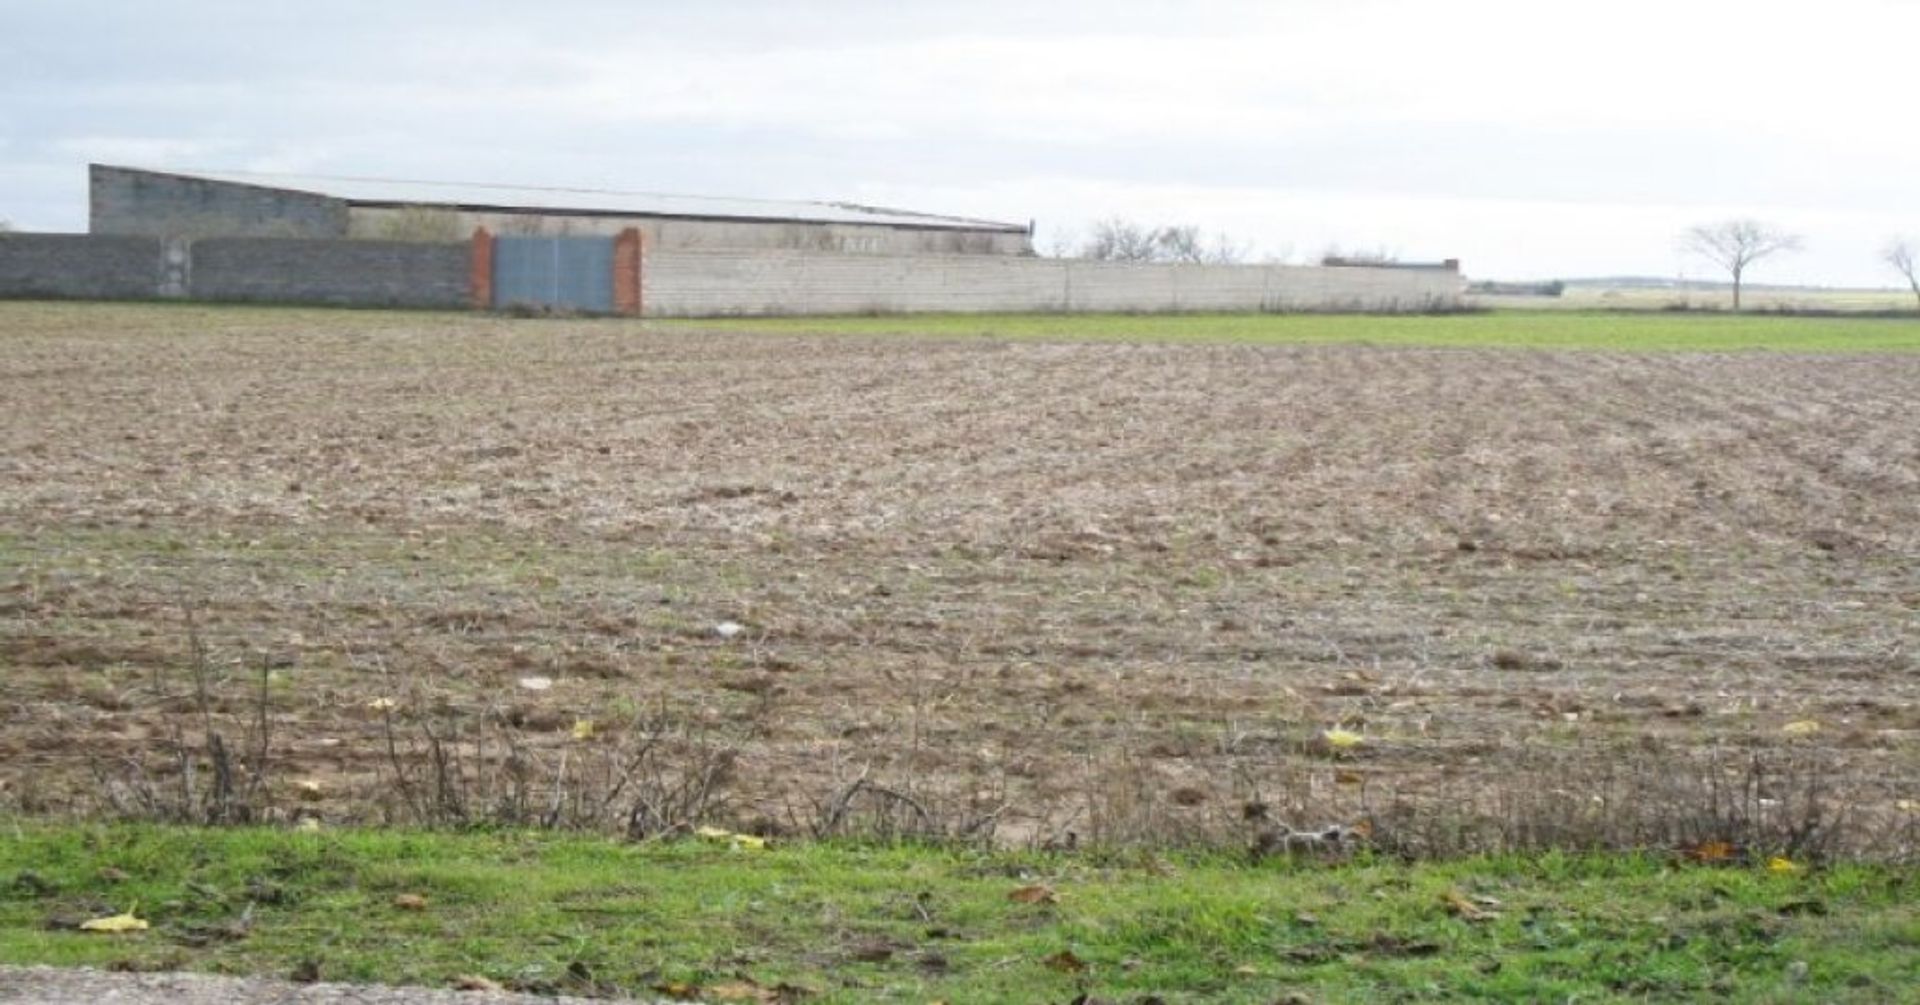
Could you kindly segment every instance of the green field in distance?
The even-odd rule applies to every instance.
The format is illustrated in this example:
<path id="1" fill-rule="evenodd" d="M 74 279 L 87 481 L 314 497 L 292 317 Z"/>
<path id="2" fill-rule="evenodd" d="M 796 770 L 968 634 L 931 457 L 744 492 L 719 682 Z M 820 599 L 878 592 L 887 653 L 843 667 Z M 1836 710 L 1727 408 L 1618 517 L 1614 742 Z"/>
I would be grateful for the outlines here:
<path id="1" fill-rule="evenodd" d="M 658 323 L 735 330 L 821 334 L 910 335 L 1020 339 L 1261 344 L 1364 344 L 1388 346 L 1479 347 L 1645 351 L 1920 352 L 1920 318 L 1898 318 L 1705 313 L 1496 311 L 1437 315 L 1270 314 L 1112 315 L 942 315 L 707 319 Z"/>

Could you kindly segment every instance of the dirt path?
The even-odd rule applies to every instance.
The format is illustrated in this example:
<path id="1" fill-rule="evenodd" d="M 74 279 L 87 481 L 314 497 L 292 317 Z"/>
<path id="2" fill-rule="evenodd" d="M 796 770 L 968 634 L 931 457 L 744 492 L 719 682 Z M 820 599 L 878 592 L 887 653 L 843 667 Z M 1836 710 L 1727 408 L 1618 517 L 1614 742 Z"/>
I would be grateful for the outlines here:
<path id="1" fill-rule="evenodd" d="M 0 967 L 0 1002 L 45 1005 L 269 1005 L 455 1005 L 547 1005 L 586 1004 L 589 999 L 544 997 L 532 995 L 318 983 L 300 984 L 264 979 L 188 974 L 113 973 L 83 969 Z"/>

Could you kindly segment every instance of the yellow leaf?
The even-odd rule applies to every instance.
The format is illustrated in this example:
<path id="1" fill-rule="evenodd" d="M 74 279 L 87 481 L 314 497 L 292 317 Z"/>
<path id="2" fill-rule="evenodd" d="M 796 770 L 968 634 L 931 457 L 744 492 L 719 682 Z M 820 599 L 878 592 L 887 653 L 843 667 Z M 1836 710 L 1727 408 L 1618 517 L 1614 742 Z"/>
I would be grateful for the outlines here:
<path id="1" fill-rule="evenodd" d="M 767 839 L 752 835 L 742 834 L 711 826 L 701 826 L 694 831 L 696 836 L 706 840 L 727 842 L 736 850 L 765 850 L 768 844 Z"/>
<path id="2" fill-rule="evenodd" d="M 314 833 L 322 830 L 322 823 L 317 817 L 306 817 L 301 819 L 295 827 L 295 830 L 304 833 Z"/>
<path id="3" fill-rule="evenodd" d="M 148 921 L 135 917 L 131 907 L 127 912 L 117 915 L 93 919 L 82 923 L 79 927 L 81 931 L 110 934 L 120 934 L 147 930 L 149 925 Z"/>
<path id="4" fill-rule="evenodd" d="M 707 987 L 702 997 L 710 1000 L 722 1002 L 773 1002 L 780 999 L 777 993 L 748 980 L 735 980 L 712 985 Z"/>
<path id="5" fill-rule="evenodd" d="M 386 712 L 397 708 L 397 702 L 393 699 L 389 697 L 379 697 L 371 700 L 367 704 L 367 708 L 372 711 L 381 712 Z"/>
<path id="6" fill-rule="evenodd" d="M 1733 843 L 1722 840 L 1708 840 L 1683 850 L 1683 856 L 1695 862 L 1705 864 L 1726 863 L 1739 856 L 1739 849 Z"/>
<path id="7" fill-rule="evenodd" d="M 1477 922 L 1490 920 L 1499 916 L 1499 911 L 1487 909 L 1476 903 L 1458 890 L 1449 890 L 1442 895 L 1442 901 L 1448 911 L 1466 921 Z"/>
<path id="8" fill-rule="evenodd" d="M 590 740 L 595 734 L 595 726 L 592 720 L 585 719 L 575 721 L 571 733 L 574 740 L 579 741 Z"/>
<path id="9" fill-rule="evenodd" d="M 1350 749 L 1361 745 L 1366 741 L 1362 734 L 1348 730 L 1343 727 L 1335 727 L 1323 731 L 1321 737 L 1327 746 L 1337 750 Z"/>
<path id="10" fill-rule="evenodd" d="M 1800 720 L 1788 723 L 1782 727 L 1782 731 L 1785 735 L 1802 737 L 1817 734 L 1821 729 L 1820 722 L 1813 720 Z"/>
<path id="11" fill-rule="evenodd" d="M 411 911 L 426 911 L 429 905 L 427 898 L 418 894 L 404 893 L 393 897 L 392 905 L 397 909 Z"/>
<path id="12" fill-rule="evenodd" d="M 1006 897 L 1011 901 L 1019 903 L 1036 904 L 1049 904 L 1057 902 L 1057 893 L 1051 888 L 1042 884 L 1019 887 L 1011 892 Z"/>
<path id="13" fill-rule="evenodd" d="M 1789 859 L 1779 856 L 1770 857 L 1767 863 L 1767 871 L 1778 874 L 1790 874 L 1800 872 L 1802 867 Z"/>

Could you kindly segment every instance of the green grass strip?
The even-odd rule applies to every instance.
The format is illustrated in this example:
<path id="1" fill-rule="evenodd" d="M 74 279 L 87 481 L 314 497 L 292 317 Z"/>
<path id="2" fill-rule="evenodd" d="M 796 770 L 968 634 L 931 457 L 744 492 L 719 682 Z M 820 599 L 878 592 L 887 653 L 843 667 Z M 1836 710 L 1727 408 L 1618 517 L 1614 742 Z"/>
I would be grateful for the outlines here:
<path id="1" fill-rule="evenodd" d="M 1891 1001 L 1920 988 L 1920 880 L 1912 870 L 1860 865 L 1782 874 L 1751 863 L 1727 868 L 1680 867 L 1650 858 L 1552 855 L 1432 864 L 1245 862 L 1203 858 L 1058 856 L 807 844 L 754 852 L 701 842 L 631 845 L 593 838 L 515 833 L 295 832 L 26 824 L 0 833 L 0 963 L 177 968 L 439 986 L 468 973 L 524 989 L 606 994 L 704 993 L 708 998 L 785 986 L 808 1001 L 1066 1001 L 1083 992 L 1114 1001 L 1271 1001 L 1295 994 L 1316 1001 L 1475 998 L 1557 1000 Z M 154 927 L 131 935 L 91 935 L 60 926 L 132 907 Z M 1043 884 L 1053 896 L 1025 904 L 1009 894 Z M 1484 916 L 1463 918 L 1455 894 Z"/>
<path id="2" fill-rule="evenodd" d="M 1109 315 L 947 315 L 813 318 L 746 318 L 660 323 L 669 326 L 803 334 L 907 335 L 1033 340 L 1240 344 L 1357 344 L 1418 347 L 1483 347 L 1639 351 L 1770 351 L 1804 353 L 1876 353 L 1920 351 L 1920 319 L 1855 317 L 1798 317 L 1760 314 L 1501 311 L 1485 313 L 1421 316 L 1277 314 Z"/>

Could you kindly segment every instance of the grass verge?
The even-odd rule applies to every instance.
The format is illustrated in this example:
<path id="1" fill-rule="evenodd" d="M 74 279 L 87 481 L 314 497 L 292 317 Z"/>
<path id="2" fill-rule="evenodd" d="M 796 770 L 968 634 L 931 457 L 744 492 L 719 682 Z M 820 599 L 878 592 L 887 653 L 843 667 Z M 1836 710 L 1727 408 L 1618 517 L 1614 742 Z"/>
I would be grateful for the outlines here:
<path id="1" fill-rule="evenodd" d="M 1209 858 L 1065 856 L 822 844 L 753 851 L 700 842 L 625 844 L 590 838 L 534 834 L 172 829 L 15 824 L 0 844 L 0 963 L 187 969 L 441 986 L 469 974 L 528 990 L 755 1001 L 1068 1001 L 1084 993 L 1106 1001 L 1352 1001 L 1488 997 L 1515 1000 L 1659 999 L 1889 1001 L 1920 985 L 1920 880 L 1912 869 L 1859 865 L 1780 873 L 1755 864 L 1707 869 L 1641 857 L 1544 855 L 1423 864 L 1275 860 L 1259 865 Z M 130 935 L 87 934 L 64 926 L 132 907 L 154 927 Z"/>
<path id="2" fill-rule="evenodd" d="M 1365 344 L 1387 346 L 1476 347 L 1646 351 L 1920 352 L 1920 321 L 1907 319 L 1711 314 L 1537 311 L 1499 311 L 1448 315 L 1193 314 L 1189 315 L 947 315 L 798 318 L 733 318 L 660 324 L 733 330 L 821 335 L 842 334 L 983 337 L 1022 340 L 1061 340 L 1244 344 Z"/>

